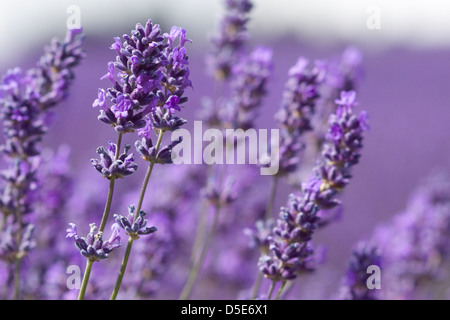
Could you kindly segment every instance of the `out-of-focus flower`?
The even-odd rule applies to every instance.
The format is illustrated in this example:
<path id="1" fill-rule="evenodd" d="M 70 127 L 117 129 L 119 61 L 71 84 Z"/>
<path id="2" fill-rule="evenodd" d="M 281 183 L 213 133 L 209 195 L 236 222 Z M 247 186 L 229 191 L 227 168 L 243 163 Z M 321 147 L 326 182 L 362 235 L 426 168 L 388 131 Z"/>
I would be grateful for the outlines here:
<path id="1" fill-rule="evenodd" d="M 341 289 L 340 296 L 341 299 L 350 300 L 376 300 L 378 291 L 373 288 L 369 288 L 367 283 L 371 274 L 370 271 L 368 274 L 369 267 L 372 266 L 381 267 L 381 257 L 379 252 L 376 247 L 372 247 L 362 243 L 357 246 L 357 247 L 352 253 L 348 266 L 346 275 L 343 281 L 343 285 Z"/>
<path id="2" fill-rule="evenodd" d="M 450 204 L 450 186 L 448 174 L 442 172 L 432 175 L 423 181 L 410 197 L 405 209 L 398 213 L 391 222 L 380 225 L 369 240 L 371 244 L 378 246 L 383 265 L 382 272 L 383 284 L 379 294 L 381 299 L 434 299 L 443 297 L 438 295 L 439 291 L 431 290 L 442 280 L 442 276 L 446 275 L 449 258 Z"/>
<path id="3" fill-rule="evenodd" d="M 295 171 L 300 161 L 300 152 L 303 148 L 305 143 L 302 139 L 305 133 L 312 130 L 312 119 L 315 111 L 315 107 L 319 97 L 319 85 L 323 82 L 325 75 L 325 68 L 323 62 L 317 62 L 311 70 L 307 69 L 309 63 L 307 59 L 300 57 L 292 68 L 288 72 L 289 77 L 285 85 L 283 96 L 281 109 L 276 113 L 275 117 L 281 127 L 280 140 L 280 167 L 278 173 L 279 176 L 286 175 Z"/>
<path id="4" fill-rule="evenodd" d="M 217 34 L 211 38 L 213 49 L 207 60 L 210 71 L 214 75 L 216 79 L 223 80 L 229 78 L 232 72 L 233 65 L 239 60 L 239 56 L 244 43 L 248 39 L 247 30 L 248 14 L 253 6 L 252 2 L 248 0 L 225 0 L 225 14 L 220 23 L 219 30 Z"/>

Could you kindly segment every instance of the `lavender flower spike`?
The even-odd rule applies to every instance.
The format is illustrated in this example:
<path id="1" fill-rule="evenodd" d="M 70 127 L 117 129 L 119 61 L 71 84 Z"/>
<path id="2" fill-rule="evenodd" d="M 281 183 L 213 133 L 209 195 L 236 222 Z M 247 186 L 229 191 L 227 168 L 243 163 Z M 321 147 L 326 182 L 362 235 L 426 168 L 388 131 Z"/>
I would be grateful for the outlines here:
<path id="1" fill-rule="evenodd" d="M 93 107 L 100 107 L 99 120 L 114 127 L 118 133 L 132 132 L 146 126 L 146 117 L 159 108 L 165 110 L 171 114 L 181 110 L 181 105 L 188 101 L 184 94 L 185 88 L 192 85 L 189 79 L 188 59 L 184 45 L 192 40 L 186 39 L 186 30 L 174 26 L 170 34 L 161 34 L 160 26 L 148 20 L 145 26 L 138 24 L 131 34 L 123 36 L 123 42 L 117 37 L 110 48 L 117 52 L 116 61 L 108 63 L 108 72 L 101 79 L 109 79 L 113 87 L 98 90 L 98 98 L 93 102 Z M 113 105 L 107 106 L 107 97 Z M 175 41 L 179 37 L 179 44 L 175 47 Z"/>
<path id="2" fill-rule="evenodd" d="M 319 97 L 319 87 L 324 80 L 325 76 L 325 65 L 321 62 L 316 62 L 314 67 L 310 70 L 306 69 L 309 63 L 307 59 L 300 57 L 295 64 L 289 71 L 289 77 L 284 90 L 281 109 L 275 114 L 275 118 L 278 122 L 281 128 L 280 155 L 280 169 L 277 175 L 282 176 L 294 172 L 297 168 L 299 161 L 299 152 L 304 148 L 304 142 L 301 140 L 305 132 L 312 130 L 312 120 Z"/>
<path id="3" fill-rule="evenodd" d="M 330 209 L 340 204 L 336 196 L 349 182 L 351 177 L 350 170 L 359 161 L 364 131 L 368 128 L 366 112 L 361 112 L 358 117 L 353 112 L 353 108 L 356 104 L 356 94 L 352 92 L 341 92 L 341 99 L 336 100 L 337 107 L 336 114 L 331 115 L 329 123 L 330 127 L 326 136 L 328 143 L 317 166 L 310 177 L 309 181 L 303 184 L 299 195 L 290 194 L 288 208 L 281 208 L 279 217 L 273 231 L 270 246 L 271 255 L 263 256 L 260 261 L 260 270 L 269 278 L 275 281 L 294 279 L 298 273 L 304 271 L 312 252 L 308 248 L 313 234 L 319 225 L 318 211 L 322 209 Z"/>
<path id="4" fill-rule="evenodd" d="M 113 224 L 111 229 L 112 233 L 110 237 L 107 241 L 103 241 L 101 232 L 98 233 L 95 223 L 90 224 L 90 231 L 86 237 L 80 237 L 77 232 L 77 228 L 75 224 L 69 223 L 70 228 L 67 229 L 67 234 L 66 238 L 73 238 L 75 242 L 76 247 L 79 249 L 80 253 L 92 262 L 102 260 L 108 258 L 110 253 L 116 248 L 121 245 L 120 240 L 120 230 L 118 224 Z"/>
<path id="5" fill-rule="evenodd" d="M 135 205 L 130 205 L 128 209 L 129 213 L 127 218 L 121 215 L 116 214 L 113 216 L 116 222 L 121 228 L 125 230 L 126 234 L 130 236 L 134 240 L 138 240 L 140 235 L 145 235 L 153 233 L 157 231 L 157 228 L 153 226 L 151 227 L 146 226 L 148 221 L 144 217 L 146 214 L 142 209 L 136 219 L 135 216 Z"/>
<path id="6" fill-rule="evenodd" d="M 363 244 L 359 244 L 357 248 L 353 252 L 349 264 L 346 276 L 341 291 L 341 298 L 347 300 L 376 300 L 376 290 L 369 289 L 367 285 L 367 281 L 370 274 L 367 273 L 369 266 L 376 266 L 380 267 L 381 261 L 381 257 L 377 248 Z"/>
<path id="7" fill-rule="evenodd" d="M 232 70 L 235 78 L 231 85 L 233 99 L 232 103 L 234 111 L 234 117 L 232 125 L 233 128 L 241 128 L 244 130 L 254 127 L 254 120 L 256 116 L 256 110 L 262 104 L 262 99 L 267 93 L 267 83 L 273 71 L 273 65 L 272 61 L 273 53 L 272 49 L 264 47 L 257 47 L 249 56 L 242 59 Z"/>
<path id="8" fill-rule="evenodd" d="M 172 149 L 177 145 L 182 142 L 182 137 L 163 147 L 156 153 L 156 146 L 154 146 L 151 138 L 143 137 L 139 142 L 139 140 L 135 142 L 135 146 L 137 151 L 141 154 L 142 158 L 146 161 L 152 161 L 156 163 L 163 164 L 169 164 L 173 163 L 172 154 Z"/>
<path id="9" fill-rule="evenodd" d="M 130 175 L 137 170 L 137 165 L 134 161 L 133 154 L 128 154 L 130 147 L 129 145 L 124 147 L 124 152 L 120 154 L 117 160 L 114 160 L 117 146 L 114 143 L 110 142 L 107 150 L 103 147 L 98 147 L 96 152 L 100 155 L 100 160 L 96 159 L 91 159 L 91 162 L 95 169 L 99 172 L 105 177 L 109 179 L 124 178 L 122 177 Z"/>
<path id="10" fill-rule="evenodd" d="M 23 228 L 22 233 L 20 236 L 20 244 L 17 243 L 17 233 L 19 230 L 17 223 L 8 223 L 4 231 L 0 240 L 0 259 L 10 263 L 14 262 L 18 259 L 22 259 L 24 257 L 32 250 L 36 247 L 36 243 L 34 239 L 34 225 L 30 224 L 26 224 Z"/>
<path id="11" fill-rule="evenodd" d="M 9 69 L 0 83 L 0 116 L 4 133 L 7 139 L 1 147 L 2 152 L 12 157 L 19 156 L 24 158 L 40 154 L 37 144 L 45 133 L 47 129 L 44 117 L 50 110 L 67 97 L 69 88 L 74 78 L 73 68 L 79 64 L 84 56 L 81 46 L 83 38 L 75 37 L 81 30 L 74 31 L 70 30 L 65 42 L 59 42 L 55 39 L 52 40 L 51 45 L 45 48 L 45 53 L 41 58 L 37 66 L 25 72 L 19 68 Z"/>
<path id="12" fill-rule="evenodd" d="M 219 28 L 219 33 L 212 38 L 213 50 L 208 57 L 208 64 L 211 71 L 217 79 L 221 80 L 228 79 L 231 74 L 232 66 L 239 60 L 238 58 L 244 44 L 248 37 L 246 25 L 249 19 L 248 14 L 253 6 L 252 2 L 249 0 L 225 0 L 225 15 L 222 20 Z"/>

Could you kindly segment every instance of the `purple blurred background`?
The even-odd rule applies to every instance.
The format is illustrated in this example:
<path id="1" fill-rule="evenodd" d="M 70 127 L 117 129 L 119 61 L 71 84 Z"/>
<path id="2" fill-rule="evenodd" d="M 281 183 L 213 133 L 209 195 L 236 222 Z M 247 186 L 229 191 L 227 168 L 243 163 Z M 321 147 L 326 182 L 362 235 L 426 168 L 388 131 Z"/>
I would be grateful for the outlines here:
<path id="1" fill-rule="evenodd" d="M 364 78 L 358 90 L 359 108 L 367 110 L 370 116 L 370 130 L 367 134 L 361 162 L 353 171 L 353 179 L 341 198 L 344 209 L 342 221 L 335 223 L 318 233 L 314 243 L 328 247 L 328 260 L 315 277 L 330 276 L 330 288 L 339 281 L 347 262 L 349 253 L 356 242 L 369 236 L 378 223 L 386 221 L 404 208 L 409 195 L 427 175 L 439 168 L 450 170 L 449 108 L 450 92 L 450 51 L 443 46 L 419 48 L 402 43 L 392 43 L 388 46 L 378 46 L 378 32 L 390 32 L 385 30 L 364 30 L 365 42 L 351 41 L 341 38 L 326 42 L 326 37 L 315 41 L 313 37 L 295 35 L 292 31 L 275 37 L 265 37 L 254 29 L 262 21 L 256 21 L 250 31 L 250 46 L 262 44 L 274 48 L 275 73 L 257 124 L 262 128 L 276 128 L 273 116 L 280 106 L 281 96 L 288 70 L 301 55 L 311 60 L 330 58 L 341 54 L 347 45 L 356 45 L 363 53 Z M 189 25 L 184 25 L 169 12 L 160 11 L 155 15 L 148 9 L 146 14 L 124 18 L 117 24 L 110 20 L 100 31 L 85 25 L 87 58 L 76 71 L 76 79 L 68 100 L 56 109 L 55 121 L 45 139 L 45 145 L 52 147 L 67 143 L 72 149 L 71 163 L 75 174 L 93 170 L 90 163 L 97 146 L 105 144 L 112 136 L 111 129 L 97 121 L 98 110 L 92 109 L 92 103 L 97 96 L 97 89 L 107 84 L 99 79 L 107 72 L 107 62 L 114 59 L 114 52 L 109 49 L 114 37 L 129 32 L 137 22 L 145 23 L 148 17 L 168 31 L 172 24 L 183 25 L 190 32 Z M 207 77 L 204 60 L 208 48 L 207 38 L 211 28 L 209 16 L 205 25 L 206 33 L 198 32 L 201 19 L 194 28 L 195 32 L 191 37 L 195 42 L 190 46 L 191 74 L 194 90 L 188 94 L 190 101 L 181 114 L 191 122 L 197 119 L 195 112 L 200 107 L 202 97 L 212 95 L 211 78 Z M 7 68 L 19 65 L 25 68 L 32 65 L 42 52 L 42 45 L 49 41 L 42 39 L 41 43 L 36 43 L 18 58 L 9 57 L 0 61 L 0 73 L 4 73 Z M 285 204 L 290 188 L 283 183 L 277 193 L 276 208 Z M 61 27 L 52 35 L 62 37 L 65 25 L 60 23 Z M 64 21 L 66 16 L 64 12 L 58 12 L 58 21 Z M 80 5 L 82 14 L 94 14 Z M 361 18 L 363 29 L 366 16 L 363 10 Z M 318 18 L 318 24 L 327 22 Z M 269 189 L 269 178 L 265 187 Z M 393 27 L 392 23 L 385 28 Z"/>

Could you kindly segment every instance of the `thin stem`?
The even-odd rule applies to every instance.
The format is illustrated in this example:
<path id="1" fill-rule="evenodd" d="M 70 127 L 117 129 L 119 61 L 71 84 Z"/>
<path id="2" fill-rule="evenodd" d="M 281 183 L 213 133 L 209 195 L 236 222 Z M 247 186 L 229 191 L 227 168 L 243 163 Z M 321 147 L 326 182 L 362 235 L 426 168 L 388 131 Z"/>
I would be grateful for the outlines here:
<path id="1" fill-rule="evenodd" d="M 264 275 L 260 272 L 258 272 L 257 275 L 257 277 L 254 284 L 251 297 L 251 300 L 256 299 L 259 292 L 260 287 L 262 282 L 263 276 Z"/>
<path id="2" fill-rule="evenodd" d="M 218 99 L 223 96 L 224 86 L 225 84 L 223 80 L 217 80 L 214 82 L 213 95 L 213 99 L 214 103 L 217 103 Z"/>
<path id="3" fill-rule="evenodd" d="M 272 295 L 276 284 L 278 282 L 274 280 L 273 280 L 270 287 L 269 286 L 269 290 L 267 296 L 267 300 L 271 300 Z"/>
<path id="4" fill-rule="evenodd" d="M 22 239 L 22 234 L 23 230 L 22 223 L 22 213 L 20 209 L 21 195 L 21 190 L 19 187 L 17 190 L 16 208 L 15 213 L 16 216 L 18 229 L 17 230 L 17 248 L 20 248 Z M 19 300 L 20 282 L 21 257 L 19 256 L 19 252 L 17 252 L 15 269 L 14 274 L 14 283 L 13 300 Z"/>
<path id="5" fill-rule="evenodd" d="M 114 193 L 115 178 L 110 179 L 110 180 L 108 192 L 107 199 L 102 217 L 101 224 L 100 222 L 99 232 L 103 232 L 107 222 L 112 202 L 113 193 Z M 122 133 L 119 133 L 118 136 L 115 153 L 114 160 L 117 160 L 119 156 L 120 152 L 121 145 L 122 139 Z"/>
<path id="6" fill-rule="evenodd" d="M 7 216 L 8 215 L 4 214 L 2 216 L 2 221 L 0 226 L 0 230 L 3 230 L 6 224 Z"/>
<path id="7" fill-rule="evenodd" d="M 85 293 L 89 279 L 92 267 L 93 261 L 92 261 L 89 259 L 87 259 L 86 267 L 85 270 L 83 278 L 81 287 L 79 292 L 78 299 L 79 300 L 83 300 L 85 295 Z"/>
<path id="8" fill-rule="evenodd" d="M 131 251 L 133 242 L 134 240 L 130 237 L 129 237 L 124 257 L 122 261 L 118 276 L 116 282 L 115 286 L 111 295 L 110 300 L 115 300 L 120 289 L 122 282 L 126 269 Z M 155 161 L 151 161 L 148 167 L 141 189 L 137 206 L 135 213 L 134 220 L 138 217 L 141 210 L 146 191 L 147 186 L 152 173 Z M 160 148 L 164 132 L 164 131 L 160 129 L 157 142 L 155 146 L 155 151 L 157 155 Z"/>
<path id="9" fill-rule="evenodd" d="M 220 210 L 220 206 L 215 206 L 215 211 L 213 220 L 212 225 L 209 231 L 206 239 L 201 250 L 199 257 L 194 265 L 191 269 L 186 283 L 180 295 L 179 300 L 187 300 L 191 293 L 193 288 L 199 272 L 202 266 L 212 240 L 217 228 L 218 223 L 219 219 Z"/>
<path id="10" fill-rule="evenodd" d="M 104 209 L 98 233 L 100 234 L 104 232 L 103 231 L 106 225 L 110 211 L 114 190 L 115 178 L 110 179 L 110 180 L 107 198 Z M 92 266 L 92 262 L 87 258 L 86 270 L 83 276 L 82 284 L 79 293 L 78 300 L 83 300 L 87 285 L 89 281 L 90 273 Z M 123 133 L 119 133 L 118 135 L 114 160 L 118 159 L 120 152 L 122 137 Z"/>
<path id="11" fill-rule="evenodd" d="M 275 298 L 275 300 L 279 300 L 280 297 L 284 289 L 287 282 L 286 280 L 284 281 L 283 281 L 281 285 Z"/>
<path id="12" fill-rule="evenodd" d="M 131 252 L 133 241 L 134 240 L 130 237 L 129 236 L 128 242 L 123 260 L 122 261 L 121 267 L 119 271 L 119 274 L 117 278 L 115 286 L 111 295 L 110 300 L 115 300 L 119 292 L 126 269 L 129 257 Z"/>
<path id="13" fill-rule="evenodd" d="M 206 228 L 206 213 L 208 206 L 206 201 L 205 199 L 202 203 L 202 207 L 201 207 L 199 220 L 195 237 L 191 252 L 190 263 L 190 267 L 191 269 L 194 265 L 196 260 L 197 254 L 197 249 L 200 245 L 202 241 L 204 239 Z"/>
<path id="14" fill-rule="evenodd" d="M 203 198 L 202 205 L 202 206 L 200 210 L 200 215 L 195 237 L 191 252 L 190 263 L 190 268 L 192 268 L 196 260 L 197 254 L 197 248 L 201 246 L 202 241 L 204 241 L 204 239 L 206 231 L 206 213 L 208 206 L 207 200 Z M 207 178 L 208 178 L 212 175 L 213 171 L 213 166 L 208 166 L 207 169 Z"/>
<path id="15" fill-rule="evenodd" d="M 288 281 L 287 284 L 284 289 L 281 295 L 281 297 L 284 297 L 289 294 L 290 291 L 293 287 L 296 282 L 294 281 Z"/>
<path id="16" fill-rule="evenodd" d="M 111 206 L 115 183 L 115 178 L 111 178 L 113 179 L 110 179 L 108 191 L 107 200 L 105 206 L 104 211 L 102 215 L 101 223 L 99 228 L 99 232 L 103 233 L 105 227 L 107 222 Z"/>
<path id="17" fill-rule="evenodd" d="M 272 218 L 272 213 L 275 199 L 276 195 L 276 192 L 278 184 L 278 180 L 277 176 L 274 176 L 272 181 L 271 183 L 271 187 L 269 197 L 267 204 L 265 218 L 266 221 Z"/>
<path id="18" fill-rule="evenodd" d="M 135 213 L 135 217 L 136 219 L 139 215 L 145 195 L 146 190 L 155 162 L 156 161 L 151 161 L 149 167 L 145 176 L 143 184 L 141 190 L 138 202 L 137 209 Z M 164 132 L 163 130 L 160 130 L 157 142 L 155 146 L 155 151 L 157 155 L 161 145 Z"/>
<path id="19" fill-rule="evenodd" d="M 19 298 L 20 277 L 21 263 L 22 259 L 18 258 L 16 262 L 14 277 L 14 289 L 13 300 L 18 300 Z"/>
<path id="20" fill-rule="evenodd" d="M 272 218 L 272 214 L 276 192 L 278 185 L 278 179 L 275 175 L 271 183 L 271 187 L 265 213 L 265 219 L 266 221 Z M 257 296 L 262 282 L 263 274 L 259 271 L 258 274 L 254 284 L 252 292 L 251 299 L 255 299 Z"/>

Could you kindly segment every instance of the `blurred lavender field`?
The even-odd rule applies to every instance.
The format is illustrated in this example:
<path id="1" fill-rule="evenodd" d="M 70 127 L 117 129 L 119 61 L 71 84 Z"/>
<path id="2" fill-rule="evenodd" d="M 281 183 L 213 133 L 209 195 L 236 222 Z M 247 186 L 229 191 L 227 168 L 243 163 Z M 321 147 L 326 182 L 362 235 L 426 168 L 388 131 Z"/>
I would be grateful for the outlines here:
<path id="1" fill-rule="evenodd" d="M 450 171 L 449 111 L 450 83 L 447 79 L 450 72 L 450 51 L 446 48 L 417 48 L 399 44 L 380 49 L 366 43 L 355 44 L 350 41 L 323 42 L 288 34 L 276 37 L 265 37 L 251 30 L 248 47 L 263 45 L 273 48 L 274 73 L 267 88 L 268 94 L 261 107 L 256 122 L 256 128 L 277 128 L 274 115 L 280 108 L 288 71 L 301 55 L 309 60 L 337 58 L 350 45 L 361 50 L 363 77 L 357 88 L 358 110 L 367 110 L 371 129 L 366 133 L 360 163 L 353 169 L 351 181 L 339 197 L 342 203 L 342 217 L 314 235 L 314 245 L 325 248 L 325 261 L 317 266 L 315 272 L 299 277 L 285 299 L 336 299 L 352 252 L 360 240 L 370 240 L 377 227 L 384 223 L 390 225 L 397 214 L 420 205 L 407 205 L 413 194 L 433 174 Z M 115 139 L 110 128 L 97 120 L 98 110 L 91 107 L 99 89 L 105 87 L 106 80 L 99 80 L 107 71 L 107 62 L 115 59 L 115 52 L 109 49 L 115 37 L 129 32 L 137 22 L 144 24 L 148 18 L 161 25 L 164 32 L 168 32 L 173 24 L 180 25 L 169 14 L 153 17 L 150 12 L 138 20 L 124 19 L 120 26 L 98 32 L 84 27 L 86 57 L 75 70 L 75 78 L 67 99 L 56 108 L 54 118 L 42 146 L 54 151 L 64 145 L 69 148 L 68 165 L 60 170 L 72 180 L 60 187 L 68 191 L 62 206 L 50 218 L 58 222 L 37 219 L 35 233 L 37 245 L 24 262 L 22 280 L 23 298 L 52 299 L 74 299 L 79 292 L 66 288 L 67 265 L 79 265 L 83 271 L 85 261 L 66 234 L 68 223 L 76 221 L 82 235 L 88 232 L 87 223 L 100 221 L 109 182 L 94 171 L 89 159 L 96 158 L 95 148 Z M 187 275 L 190 253 L 202 203 L 190 200 L 200 197 L 206 173 L 205 167 L 197 165 L 165 165 L 157 167 L 152 175 L 143 207 L 148 214 L 149 224 L 157 226 L 159 230 L 152 236 L 138 241 L 131 254 L 131 263 L 124 281 L 124 288 L 117 298 L 124 299 L 177 299 Z M 257 273 L 258 254 L 248 248 L 248 239 L 241 229 L 252 226 L 243 214 L 267 199 L 270 187 L 270 177 L 260 177 L 249 169 L 248 181 L 256 180 L 255 185 L 242 185 L 242 198 L 222 213 L 218 236 L 220 243 L 215 243 L 206 260 L 191 299 L 247 299 Z M 210 49 L 209 34 L 190 36 L 189 25 L 182 25 L 193 42 L 187 46 L 193 90 L 185 90 L 189 100 L 179 115 L 188 120 L 186 128 L 191 131 L 205 96 L 211 96 L 214 89 L 212 78 L 206 71 L 205 58 Z M 94 264 L 91 284 L 86 293 L 88 299 L 108 299 L 125 247 L 112 253 L 110 259 Z M 127 206 L 135 201 L 145 171 L 143 164 L 134 175 L 117 183 L 111 212 L 125 215 Z M 26 69 L 34 65 L 41 54 L 45 41 L 31 48 L 24 59 L 0 61 L 1 74 L 16 66 Z M 444 282 L 439 289 L 432 289 L 423 296 L 382 296 L 382 298 L 417 298 L 446 299 L 450 281 Z M 292 187 L 281 179 L 274 203 L 274 213 L 285 205 Z M 134 145 L 135 137 L 124 135 L 124 143 Z M 443 230 L 439 241 L 450 241 L 450 234 Z M 39 236 L 42 232 L 53 235 L 46 243 Z M 449 264 L 442 252 L 439 268 Z M 54 161 L 46 170 L 50 173 L 58 168 Z M 442 223 L 449 223 L 449 204 Z M 53 34 L 61 38 L 64 30 L 63 26 Z M 63 257 L 58 261 L 49 261 L 44 257 Z M 367 30 L 367 37 L 371 37 L 378 30 Z M 247 257 L 249 262 L 241 263 L 238 257 Z M 240 170 L 239 166 L 231 166 L 229 171 Z M 158 246 L 166 247 L 163 253 L 156 250 Z M 435 277 L 445 280 L 445 272 Z M 46 187 L 45 170 L 42 191 Z M 4 284 L 10 280 L 0 277 Z M 108 223 L 106 237 L 110 235 Z M 112 274 L 110 280 L 104 274 Z M 121 241 L 126 244 L 126 235 Z"/>

